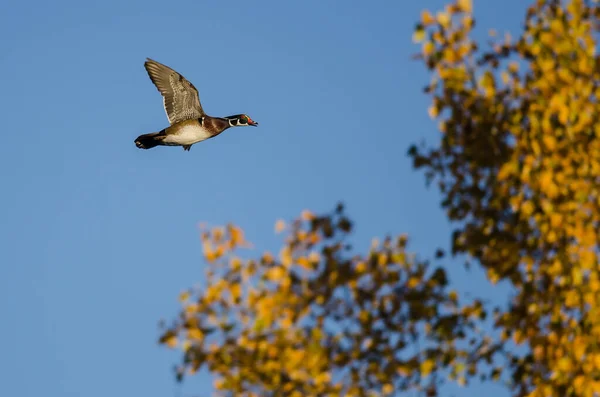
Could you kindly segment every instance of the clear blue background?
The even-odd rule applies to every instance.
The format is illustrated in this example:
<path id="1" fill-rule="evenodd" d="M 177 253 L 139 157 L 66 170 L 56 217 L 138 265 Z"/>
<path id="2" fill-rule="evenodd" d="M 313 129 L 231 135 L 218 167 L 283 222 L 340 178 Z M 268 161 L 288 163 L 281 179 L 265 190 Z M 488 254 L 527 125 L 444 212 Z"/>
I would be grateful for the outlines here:
<path id="1" fill-rule="evenodd" d="M 275 219 L 295 217 L 304 208 L 325 212 L 343 199 L 357 227 L 354 239 L 358 247 L 367 247 L 372 236 L 409 232 L 412 249 L 428 257 L 437 246 L 448 247 L 451 228 L 439 206 L 440 197 L 435 189 L 425 189 L 423 174 L 414 172 L 406 152 L 410 144 L 425 139 L 434 143 L 439 133 L 427 116 L 428 98 L 421 92 L 429 77 L 423 65 L 410 57 L 420 49 L 410 39 L 422 8 L 438 9 L 445 1 L 265 1 L 261 2 L 155 1 L 3 1 L 0 6 L 0 113 L 2 117 L 0 152 L 1 187 L 0 204 L 0 396 L 205 396 L 211 389 L 212 380 L 205 372 L 180 387 L 175 385 L 171 369 L 181 355 L 157 345 L 157 321 L 174 318 L 178 309 L 177 294 L 201 279 L 203 269 L 198 223 L 222 224 L 231 221 L 242 226 L 257 248 L 277 251 L 280 241 L 273 231 Z M 198 87 L 205 111 L 216 117 L 245 112 L 260 123 L 260 127 L 232 129 L 185 152 L 180 148 L 137 149 L 132 141 L 138 135 L 168 126 L 160 96 L 142 66 L 148 56 L 175 68 Z M 475 1 L 479 37 L 490 28 L 518 32 L 526 5 L 520 0 L 501 2 Z M 479 271 L 467 273 L 455 262 L 451 278 L 459 290 L 505 300 L 506 288 L 489 288 Z M 469 395 L 505 396 L 507 392 L 495 385 L 472 389 Z"/>

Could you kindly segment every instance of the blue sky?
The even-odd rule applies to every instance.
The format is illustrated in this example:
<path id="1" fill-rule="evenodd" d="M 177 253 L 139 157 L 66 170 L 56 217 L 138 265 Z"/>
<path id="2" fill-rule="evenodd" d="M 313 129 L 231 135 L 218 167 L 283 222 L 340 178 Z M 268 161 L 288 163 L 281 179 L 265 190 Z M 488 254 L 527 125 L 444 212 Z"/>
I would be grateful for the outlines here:
<path id="1" fill-rule="evenodd" d="M 203 373 L 182 386 L 175 386 L 171 370 L 180 355 L 157 345 L 157 322 L 177 315 L 177 294 L 201 279 L 203 267 L 198 233 L 198 223 L 223 224 L 230 221 L 242 226 L 257 249 L 277 251 L 280 240 L 273 232 L 275 219 L 295 217 L 303 208 L 326 212 L 342 199 L 357 227 L 354 237 L 357 247 L 367 247 L 372 237 L 407 232 L 411 237 L 411 249 L 427 256 L 438 246 L 447 247 L 451 229 L 439 207 L 439 193 L 425 187 L 423 175 L 412 170 L 407 148 L 422 139 L 434 142 L 438 133 L 427 115 L 428 99 L 421 91 L 429 77 L 423 65 L 410 59 L 419 48 L 411 42 L 412 30 L 423 8 L 438 9 L 445 1 L 400 2 L 396 1 L 213 2 L 199 1 L 41 1 L 3 2 L 0 6 L 0 53 L 2 128 L 0 166 L 2 181 L 0 233 L 0 342 L 0 396 L 206 396 L 211 388 L 211 378 Z M 195 145 L 190 152 L 164 146 L 143 152 L 132 141 L 141 133 L 156 131 L 168 126 L 161 99 L 142 66 L 147 56 L 176 69 L 198 87 L 205 112 L 217 117 L 246 112 L 261 125 L 257 128 L 230 129 L 217 138 Z M 520 0 L 506 0 L 499 9 L 496 2 L 474 1 L 479 32 L 519 28 L 525 6 Z M 490 289 L 477 271 L 466 273 L 455 263 L 451 279 L 460 290 L 503 300 L 506 289 Z M 468 395 L 507 396 L 501 388 L 475 389 Z"/>

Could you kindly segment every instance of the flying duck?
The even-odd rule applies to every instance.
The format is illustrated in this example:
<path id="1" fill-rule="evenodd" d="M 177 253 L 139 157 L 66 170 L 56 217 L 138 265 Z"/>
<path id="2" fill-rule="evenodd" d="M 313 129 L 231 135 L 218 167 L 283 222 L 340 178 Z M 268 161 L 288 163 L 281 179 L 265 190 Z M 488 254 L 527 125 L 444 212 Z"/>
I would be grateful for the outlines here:
<path id="1" fill-rule="evenodd" d="M 193 84 L 176 71 L 148 57 L 144 65 L 150 78 L 163 97 L 163 104 L 170 126 L 158 132 L 140 135 L 134 141 L 137 147 L 143 149 L 148 149 L 158 146 L 182 146 L 185 151 L 189 151 L 192 145 L 218 135 L 230 127 L 247 126 L 255 126 L 259 125 L 246 114 L 240 114 L 224 117 L 211 117 L 205 113 L 200 102 L 198 91 Z"/>

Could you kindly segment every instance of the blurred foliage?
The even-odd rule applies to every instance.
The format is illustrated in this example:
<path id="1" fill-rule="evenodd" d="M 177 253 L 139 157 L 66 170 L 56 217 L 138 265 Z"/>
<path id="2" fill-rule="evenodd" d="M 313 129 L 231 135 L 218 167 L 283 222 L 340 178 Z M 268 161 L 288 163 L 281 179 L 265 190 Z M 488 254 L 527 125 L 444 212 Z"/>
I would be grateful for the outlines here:
<path id="1" fill-rule="evenodd" d="M 514 396 L 592 396 L 600 394 L 600 276 L 598 270 L 600 207 L 600 130 L 598 106 L 600 71 L 595 38 L 600 29 L 600 7 L 595 0 L 536 1 L 527 11 L 521 34 L 513 40 L 508 34 L 499 39 L 493 30 L 485 49 L 471 38 L 475 23 L 470 0 L 458 0 L 435 14 L 424 10 L 413 37 L 423 45 L 419 56 L 433 76 L 424 91 L 433 98 L 429 114 L 439 122 L 440 142 L 435 147 L 414 146 L 408 151 L 417 169 L 423 169 L 428 182 L 436 182 L 443 196 L 442 205 L 456 228 L 452 238 L 452 252 L 485 269 L 491 285 L 501 281 L 512 286 L 514 293 L 501 308 L 492 309 L 480 301 L 459 299 L 457 291 L 451 290 L 443 267 L 424 262 L 408 252 L 406 235 L 374 242 L 368 254 L 355 254 L 347 241 L 353 226 L 340 205 L 333 213 L 317 216 L 307 211 L 289 225 L 279 220 L 275 229 L 286 232 L 285 242 L 277 257 L 267 252 L 258 258 L 244 259 L 237 254 L 247 243 L 241 230 L 232 225 L 202 231 L 204 257 L 209 265 L 205 287 L 184 292 L 181 297 L 183 307 L 177 319 L 163 330 L 160 343 L 183 350 L 183 361 L 176 371 L 180 379 L 206 365 L 215 377 L 215 387 L 222 395 L 259 396 L 380 396 L 416 389 L 423 396 L 437 396 L 441 384 L 449 379 L 465 385 L 475 378 L 505 382 Z"/>
<path id="2" fill-rule="evenodd" d="M 527 353 L 507 355 L 512 390 L 516 395 L 555 396 L 591 396 L 600 394 L 600 279 L 598 271 L 598 246 L 600 214 L 600 132 L 598 99 L 600 92 L 599 58 L 596 53 L 596 36 L 599 30 L 600 8 L 595 1 L 572 0 L 568 1 L 536 1 L 527 12 L 520 37 L 493 38 L 489 51 L 482 51 L 470 37 L 474 22 L 468 2 L 460 1 L 434 16 L 425 11 L 415 33 L 416 39 L 423 41 L 421 57 L 434 76 L 426 90 L 432 97 L 431 116 L 439 121 L 441 144 L 433 149 L 412 147 L 410 151 L 416 167 L 424 169 L 429 181 L 437 181 L 448 217 L 458 225 L 453 237 L 453 252 L 467 254 L 486 270 L 490 282 L 507 281 L 516 290 L 507 309 L 497 314 L 495 326 L 505 340 L 510 338 Z"/>
<path id="3" fill-rule="evenodd" d="M 183 309 L 177 322 L 165 330 L 160 341 L 173 347 L 180 346 L 185 351 L 183 365 L 177 369 L 179 376 L 197 371 L 203 363 L 217 376 L 216 387 L 221 390 L 248 396 L 289 395 L 294 396 L 389 395 L 398 390 L 420 389 L 434 395 L 438 386 L 447 376 L 466 383 L 467 371 L 480 360 L 493 354 L 491 343 L 478 337 L 481 333 L 475 325 L 483 314 L 480 301 L 459 307 L 457 292 L 446 289 L 448 281 L 444 270 L 419 261 L 406 251 L 407 238 L 403 236 L 373 242 L 369 254 L 352 256 L 346 239 L 352 228 L 340 205 L 332 214 L 317 216 L 307 212 L 287 226 L 280 220 L 275 229 L 287 231 L 285 243 L 277 257 L 267 252 L 259 259 L 242 259 L 234 253 L 245 241 L 240 230 L 232 225 L 205 230 L 202 235 L 205 258 L 209 264 L 206 288 L 184 292 L 181 297 Z M 460 348 L 461 341 L 469 348 Z"/>

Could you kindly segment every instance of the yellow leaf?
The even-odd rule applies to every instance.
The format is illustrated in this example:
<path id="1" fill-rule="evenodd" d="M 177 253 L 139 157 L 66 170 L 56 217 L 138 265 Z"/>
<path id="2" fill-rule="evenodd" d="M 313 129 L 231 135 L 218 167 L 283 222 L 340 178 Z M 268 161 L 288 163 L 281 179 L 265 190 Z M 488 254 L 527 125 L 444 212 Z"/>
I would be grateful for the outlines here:
<path id="1" fill-rule="evenodd" d="M 534 314 L 538 311 L 539 307 L 537 303 L 534 302 L 534 303 L 529 304 L 527 308 L 529 314 Z"/>
<path id="2" fill-rule="evenodd" d="M 560 226 L 563 220 L 562 214 L 555 212 L 550 215 L 550 221 L 551 227 L 556 228 Z"/>
<path id="3" fill-rule="evenodd" d="M 368 311 L 366 310 L 362 310 L 359 314 L 359 316 L 358 317 L 361 323 L 366 323 L 368 320 L 370 316 Z"/>
<path id="4" fill-rule="evenodd" d="M 561 33 L 563 30 L 563 26 L 562 22 L 556 19 L 554 19 L 554 20 L 550 22 L 550 29 L 555 33 Z"/>
<path id="5" fill-rule="evenodd" d="M 597 293 L 600 288 L 600 281 L 596 278 L 594 278 L 589 281 L 589 287 L 592 292 Z"/>
<path id="6" fill-rule="evenodd" d="M 596 370 L 600 370 L 600 354 L 596 354 L 593 356 L 593 360 Z"/>
<path id="7" fill-rule="evenodd" d="M 408 288 L 414 288 L 418 286 L 420 282 L 420 279 L 416 277 L 412 277 L 408 280 L 407 284 Z"/>
<path id="8" fill-rule="evenodd" d="M 457 3 L 460 8 L 463 12 L 470 13 L 472 12 L 472 0 L 457 0 Z"/>
<path id="9" fill-rule="evenodd" d="M 574 355 L 576 359 L 582 361 L 586 353 L 587 348 L 588 346 L 586 342 L 586 339 L 582 337 L 576 337 L 574 341 L 573 342 L 573 346 L 572 350 Z"/>
<path id="10" fill-rule="evenodd" d="M 214 285 L 209 285 L 206 289 L 204 294 L 204 298 L 206 301 L 211 303 L 216 300 L 220 298 L 221 292 L 221 286 L 218 284 L 212 284 Z"/>
<path id="11" fill-rule="evenodd" d="M 450 23 L 450 18 L 451 20 L 449 13 L 440 11 L 437 14 L 436 18 L 438 22 L 442 27 L 447 28 L 449 28 L 448 27 Z"/>
<path id="12" fill-rule="evenodd" d="M 518 345 L 522 344 L 525 340 L 525 337 L 523 333 L 520 329 L 518 329 L 514 331 L 513 338 L 514 342 Z"/>
<path id="13" fill-rule="evenodd" d="M 309 269 L 311 268 L 309 260 L 305 257 L 303 256 L 298 258 L 297 257 L 296 263 L 301 267 L 308 270 Z"/>
<path id="14" fill-rule="evenodd" d="M 331 376 L 329 373 L 325 372 L 318 375 L 313 379 L 316 385 L 327 383 L 330 382 L 331 378 Z"/>
<path id="15" fill-rule="evenodd" d="M 229 228 L 230 240 L 232 248 L 239 245 L 243 245 L 245 243 L 244 234 L 243 230 L 240 228 L 234 225 L 229 225 Z"/>
<path id="16" fill-rule="evenodd" d="M 177 336 L 173 335 L 166 339 L 164 343 L 169 347 L 171 348 L 175 348 L 177 346 L 178 342 Z"/>
<path id="17" fill-rule="evenodd" d="M 537 361 L 541 361 L 544 357 L 544 350 L 543 346 L 539 345 L 538 345 L 533 349 L 534 357 Z"/>
<path id="18" fill-rule="evenodd" d="M 412 37 L 412 41 L 415 43 L 418 43 L 424 40 L 425 38 L 425 31 L 423 28 L 419 28 L 415 30 Z"/>
<path id="19" fill-rule="evenodd" d="M 241 291 L 242 293 L 241 285 L 238 283 L 234 283 L 236 284 L 231 285 L 230 289 L 231 295 L 233 300 L 236 301 L 241 297 Z"/>
<path id="20" fill-rule="evenodd" d="M 428 41 L 423 44 L 423 46 L 422 51 L 425 56 L 429 56 L 429 55 L 433 54 L 433 53 L 435 49 L 435 45 L 430 41 Z"/>
<path id="21" fill-rule="evenodd" d="M 291 328 L 293 324 L 292 319 L 288 316 L 287 316 L 280 320 L 280 325 L 283 329 L 287 329 Z"/>
<path id="22" fill-rule="evenodd" d="M 458 299 L 458 295 L 456 291 L 455 290 L 451 290 L 453 291 L 450 291 L 448 296 L 450 300 L 455 301 L 459 300 Z"/>
<path id="23" fill-rule="evenodd" d="M 566 373 L 570 372 L 572 367 L 572 363 L 570 359 L 567 357 L 563 357 L 558 360 L 557 365 L 558 369 Z"/>
<path id="24" fill-rule="evenodd" d="M 388 383 L 388 384 L 383 385 L 382 389 L 382 393 L 386 395 L 388 394 L 392 394 L 394 391 L 394 387 L 393 385 Z"/>
<path id="25" fill-rule="evenodd" d="M 435 119 L 439 115 L 439 111 L 438 107 L 434 104 L 428 108 L 428 113 L 430 117 L 430 118 Z"/>
<path id="26" fill-rule="evenodd" d="M 273 281 L 277 281 L 281 279 L 285 273 L 283 269 L 280 267 L 272 267 L 267 273 L 267 277 L 268 279 Z"/>
<path id="27" fill-rule="evenodd" d="M 530 201 L 525 201 L 522 205 L 521 207 L 521 211 L 525 217 L 529 217 L 533 212 L 534 210 L 534 206 L 532 202 Z"/>
<path id="28" fill-rule="evenodd" d="M 189 328 L 187 332 L 188 338 L 193 339 L 198 339 L 198 340 L 203 338 L 203 335 L 201 331 L 197 328 Z"/>
<path id="29" fill-rule="evenodd" d="M 500 277 L 499 275 L 494 269 L 490 268 L 487 272 L 487 276 L 489 280 L 492 284 L 496 284 L 500 279 Z"/>
<path id="30" fill-rule="evenodd" d="M 308 240 L 311 244 L 317 244 L 321 239 L 318 233 L 314 232 L 310 232 L 312 233 L 309 233 Z"/>
<path id="31" fill-rule="evenodd" d="M 288 275 L 284 275 L 286 276 L 282 277 L 280 285 L 281 285 L 282 289 L 287 290 L 291 285 L 291 279 Z"/>
<path id="32" fill-rule="evenodd" d="M 421 23 L 425 26 L 429 25 L 435 22 L 435 20 L 433 16 L 428 10 L 424 10 L 421 14 Z"/>
<path id="33" fill-rule="evenodd" d="M 280 252 L 280 259 L 283 266 L 288 267 L 292 264 L 293 259 L 291 254 L 291 250 L 288 246 L 284 246 Z"/>
<path id="34" fill-rule="evenodd" d="M 470 30 L 474 25 L 474 20 L 471 14 L 469 13 L 468 13 L 463 17 L 462 21 L 464 28 Z"/>
<path id="35" fill-rule="evenodd" d="M 308 257 L 309 261 L 313 263 L 317 263 L 321 260 L 320 255 L 318 252 L 312 251 L 309 255 Z"/>
<path id="36" fill-rule="evenodd" d="M 573 387 L 576 392 L 579 393 L 583 390 L 584 384 L 586 380 L 586 378 L 582 375 L 580 375 L 576 377 L 573 382 Z"/>
<path id="37" fill-rule="evenodd" d="M 579 306 L 580 302 L 580 297 L 578 292 L 574 290 L 569 290 L 571 291 L 566 292 L 565 295 L 564 305 L 569 308 L 574 308 Z"/>
<path id="38" fill-rule="evenodd" d="M 238 272 L 242 265 L 242 263 L 241 259 L 237 257 L 233 257 L 231 260 L 230 265 L 233 271 L 234 271 Z"/>
<path id="39" fill-rule="evenodd" d="M 274 258 L 272 254 L 268 252 L 265 252 L 262 257 L 262 261 L 266 263 L 267 264 L 271 264 L 274 262 Z"/>
<path id="40" fill-rule="evenodd" d="M 302 230 L 298 230 L 296 233 L 295 237 L 298 241 L 302 242 L 305 241 L 308 235 L 306 231 Z"/>
<path id="41" fill-rule="evenodd" d="M 222 241 L 224 236 L 224 229 L 221 227 L 217 227 L 212 230 L 212 232 L 214 240 L 218 243 Z"/>
<path id="42" fill-rule="evenodd" d="M 190 293 L 187 291 L 185 291 L 181 293 L 179 297 L 179 301 L 183 303 L 184 302 L 188 300 L 190 296 Z"/>
<path id="43" fill-rule="evenodd" d="M 224 385 L 225 383 L 223 379 L 215 379 L 213 384 L 215 389 L 220 390 L 224 388 Z"/>
<path id="44" fill-rule="evenodd" d="M 184 342 L 183 340 L 182 346 L 182 350 L 185 351 L 189 350 L 189 349 L 191 346 L 191 342 L 189 340 L 185 340 Z"/>
<path id="45" fill-rule="evenodd" d="M 309 221 L 315 218 L 315 216 L 312 212 L 308 210 L 303 210 L 301 214 L 301 219 L 307 221 Z"/>
<path id="46" fill-rule="evenodd" d="M 359 274 L 361 274 L 365 272 L 366 270 L 366 263 L 362 261 L 356 264 L 355 271 Z"/>
<path id="47" fill-rule="evenodd" d="M 209 263 L 214 261 L 215 259 L 216 261 L 217 256 L 215 252 L 212 247 L 212 244 L 208 241 L 204 241 L 203 246 L 203 251 L 205 258 Z"/>
<path id="48" fill-rule="evenodd" d="M 569 113 L 570 115 L 569 109 L 567 105 L 564 105 L 560 108 L 558 118 L 560 122 L 564 125 L 568 125 L 567 124 L 569 120 Z"/>
<path id="49" fill-rule="evenodd" d="M 435 361 L 432 359 L 428 359 L 422 362 L 421 361 L 420 368 L 421 376 L 425 377 L 429 375 L 431 373 L 435 366 Z"/>
<path id="50" fill-rule="evenodd" d="M 275 232 L 278 233 L 282 232 L 285 228 L 285 226 L 286 226 L 284 221 L 280 219 L 281 220 L 277 220 L 275 224 Z"/>
<path id="51" fill-rule="evenodd" d="M 571 268 L 572 283 L 574 286 L 578 286 L 582 284 L 584 280 L 584 275 L 581 269 L 577 268 L 573 268 L 572 270 Z"/>

